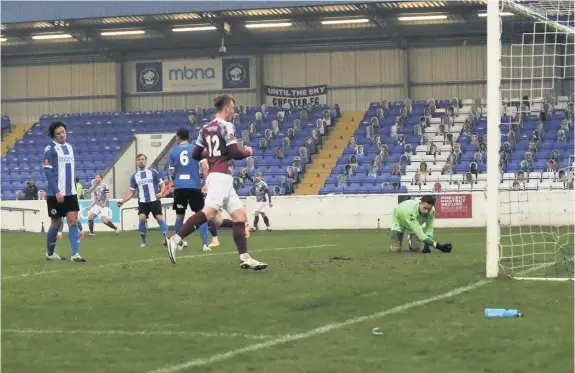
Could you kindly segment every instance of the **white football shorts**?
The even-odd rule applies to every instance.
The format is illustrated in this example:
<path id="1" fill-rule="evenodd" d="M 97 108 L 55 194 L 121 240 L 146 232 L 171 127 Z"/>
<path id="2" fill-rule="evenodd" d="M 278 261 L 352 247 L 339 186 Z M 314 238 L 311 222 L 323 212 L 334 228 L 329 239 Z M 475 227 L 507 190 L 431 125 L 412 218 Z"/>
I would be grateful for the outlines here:
<path id="1" fill-rule="evenodd" d="M 205 205 L 209 206 L 218 210 L 226 210 L 230 215 L 239 208 L 243 208 L 243 205 L 233 186 L 233 178 L 231 175 L 222 173 L 210 173 L 206 179 L 207 194 L 205 201 Z"/>
<path id="2" fill-rule="evenodd" d="M 98 205 L 94 205 L 90 210 L 90 213 L 95 215 L 96 216 L 110 218 L 111 216 L 111 212 L 109 208 L 107 207 L 102 207 Z"/>
<path id="3" fill-rule="evenodd" d="M 268 204 L 268 202 L 256 202 L 255 211 L 256 212 L 263 213 Z"/>

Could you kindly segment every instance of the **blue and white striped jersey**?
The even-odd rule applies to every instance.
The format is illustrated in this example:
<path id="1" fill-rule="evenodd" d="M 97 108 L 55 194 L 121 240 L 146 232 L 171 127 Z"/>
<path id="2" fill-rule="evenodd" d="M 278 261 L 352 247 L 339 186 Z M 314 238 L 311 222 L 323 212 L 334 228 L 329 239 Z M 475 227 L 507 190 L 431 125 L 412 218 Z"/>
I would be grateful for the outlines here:
<path id="1" fill-rule="evenodd" d="M 138 191 L 138 199 L 140 203 L 153 202 L 157 200 L 156 195 L 161 190 L 160 186 L 163 181 L 160 177 L 158 171 L 154 169 L 146 169 L 135 172 L 132 176 L 130 183 L 130 189 Z"/>
<path id="2" fill-rule="evenodd" d="M 74 152 L 72 147 L 69 143 L 60 144 L 54 141 L 45 148 L 44 155 L 43 167 L 52 171 L 51 176 L 54 180 L 54 184 L 49 181 L 47 191 L 47 196 L 54 196 L 59 192 L 66 196 L 77 195 L 75 179 L 75 165 Z"/>

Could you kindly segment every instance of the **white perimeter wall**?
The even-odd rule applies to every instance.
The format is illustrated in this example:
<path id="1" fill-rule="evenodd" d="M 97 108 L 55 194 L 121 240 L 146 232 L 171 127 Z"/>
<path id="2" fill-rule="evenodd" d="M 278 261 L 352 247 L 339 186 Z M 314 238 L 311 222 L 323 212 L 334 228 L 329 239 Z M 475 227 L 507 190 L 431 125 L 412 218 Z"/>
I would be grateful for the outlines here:
<path id="1" fill-rule="evenodd" d="M 374 229 L 378 227 L 378 218 L 381 228 L 390 228 L 390 215 L 393 209 L 397 205 L 398 195 L 336 195 L 332 196 L 294 196 L 273 198 L 274 207 L 267 212 L 275 230 L 312 229 Z M 573 191 L 541 191 L 537 192 L 510 192 L 501 194 L 501 222 L 514 225 L 574 225 Z M 448 227 L 485 227 L 487 220 L 491 218 L 483 192 L 472 193 L 472 218 L 460 219 L 437 219 L 436 224 L 437 228 Z M 42 221 L 47 228 L 49 221 L 46 212 L 45 201 L 3 201 L 1 207 L 16 207 L 31 208 L 41 210 L 39 214 L 26 213 L 26 231 L 40 232 Z M 2 210 L 2 229 L 17 230 L 22 227 L 22 213 Z M 136 210 L 125 211 L 122 223 L 123 230 L 137 230 L 138 220 Z M 252 197 L 244 200 L 249 216 L 253 213 L 255 201 Z M 171 226 L 175 221 L 175 212 L 168 210 L 167 221 Z M 124 206 L 133 207 L 137 205 L 136 200 L 132 200 Z M 162 203 L 171 205 L 172 199 L 163 199 Z M 150 226 L 157 224 L 150 220 Z"/>

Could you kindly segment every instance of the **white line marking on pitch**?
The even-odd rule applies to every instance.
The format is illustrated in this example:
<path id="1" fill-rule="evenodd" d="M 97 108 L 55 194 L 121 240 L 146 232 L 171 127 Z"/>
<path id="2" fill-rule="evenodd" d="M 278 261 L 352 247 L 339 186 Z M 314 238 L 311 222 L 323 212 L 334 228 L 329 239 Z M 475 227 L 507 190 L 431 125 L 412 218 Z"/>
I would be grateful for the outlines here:
<path id="1" fill-rule="evenodd" d="M 136 260 L 128 262 L 113 263 L 109 263 L 96 266 L 92 266 L 80 264 L 77 267 L 57 270 L 36 272 L 1 277 L 1 281 L 19 278 L 23 278 L 59 273 L 82 270 L 87 268 L 96 269 L 108 267 L 113 267 L 158 261 L 164 260 L 169 263 L 167 256 L 146 259 Z M 329 247 L 337 246 L 337 244 L 325 244 L 321 245 L 302 246 L 288 247 L 272 248 L 251 250 L 250 253 L 299 249 L 307 249 Z M 236 253 L 235 251 L 207 253 L 177 256 L 177 259 L 210 257 L 215 256 L 228 255 Z"/>
<path id="2" fill-rule="evenodd" d="M 250 345 L 223 353 L 214 355 L 210 357 L 191 360 L 184 363 L 150 371 L 147 373 L 176 373 L 191 367 L 202 366 L 226 360 L 238 355 L 268 348 L 278 345 L 309 338 L 335 330 L 347 327 L 361 322 L 383 317 L 389 315 L 398 313 L 433 302 L 455 296 L 473 290 L 490 282 L 490 280 L 483 280 L 464 287 L 460 287 L 439 295 L 421 300 L 415 301 L 386 310 L 369 315 L 349 319 L 343 322 L 329 324 L 301 333 L 284 335 L 274 339 Z M 371 338 L 371 334 L 366 331 L 366 338 Z"/>
<path id="3" fill-rule="evenodd" d="M 2 333 L 27 334 L 83 334 L 103 336 L 190 336 L 213 337 L 241 337 L 251 339 L 270 339 L 275 338 L 278 336 L 258 335 L 252 335 L 237 333 L 202 332 L 200 331 L 134 331 L 112 330 L 63 330 L 59 329 L 49 330 L 23 329 L 2 329 Z"/>
<path id="4" fill-rule="evenodd" d="M 477 232 L 478 233 L 470 232 L 454 232 L 449 234 L 449 237 L 458 236 L 471 237 L 475 235 L 485 235 L 483 231 L 483 233 Z M 319 237 L 330 237 L 345 236 L 349 236 L 349 233 L 325 233 L 327 234 L 322 234 L 316 235 Z M 381 228 L 376 230 L 374 229 L 369 229 L 369 231 L 364 233 L 367 234 L 379 234 L 383 233 L 379 231 L 388 231 L 391 229 L 389 228 Z"/>

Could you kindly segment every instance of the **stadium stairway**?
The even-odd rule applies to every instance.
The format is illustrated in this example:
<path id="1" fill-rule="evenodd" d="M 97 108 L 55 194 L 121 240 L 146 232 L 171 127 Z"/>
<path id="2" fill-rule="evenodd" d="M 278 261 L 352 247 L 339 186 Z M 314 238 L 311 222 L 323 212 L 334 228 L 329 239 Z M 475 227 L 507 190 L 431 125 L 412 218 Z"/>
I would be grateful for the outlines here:
<path id="1" fill-rule="evenodd" d="M 321 188 L 324 185 L 332 170 L 336 165 L 338 159 L 349 142 L 350 138 L 358 127 L 363 116 L 363 112 L 352 112 L 343 114 L 338 123 L 326 140 L 318 154 L 314 156 L 296 190 L 294 195 L 318 195 Z"/>
<path id="2" fill-rule="evenodd" d="M 14 125 L 11 131 L 8 135 L 3 138 L 1 145 L 1 154 L 4 158 L 10 148 L 14 147 L 17 141 L 22 139 L 27 131 L 28 131 L 32 128 L 33 124 L 28 125 L 24 124 L 25 125 Z"/>

